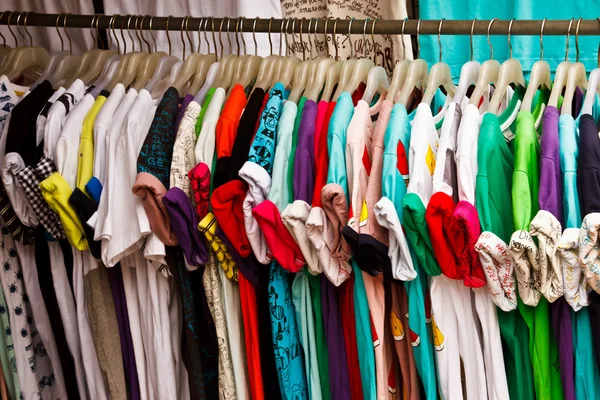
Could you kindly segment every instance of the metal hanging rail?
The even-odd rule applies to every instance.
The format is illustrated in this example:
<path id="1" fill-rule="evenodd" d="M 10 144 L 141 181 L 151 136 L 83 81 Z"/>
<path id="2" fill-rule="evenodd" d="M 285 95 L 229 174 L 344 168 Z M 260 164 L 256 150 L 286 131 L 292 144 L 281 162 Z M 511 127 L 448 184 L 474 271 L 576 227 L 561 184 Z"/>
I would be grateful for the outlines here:
<path id="1" fill-rule="evenodd" d="M 372 19 L 366 20 L 330 19 L 327 24 L 325 19 L 318 19 L 311 27 L 311 32 L 324 33 L 334 33 L 334 26 L 337 34 L 360 34 L 367 33 L 400 35 L 404 24 L 404 34 L 441 35 L 487 35 L 491 20 L 476 20 L 474 24 L 472 20 L 445 20 L 439 33 L 440 20 L 398 20 Z M 92 20 L 97 19 L 98 29 L 109 29 L 109 24 L 114 16 L 113 26 L 117 29 L 126 25 L 131 16 L 127 15 L 108 15 L 40 14 L 31 12 L 5 11 L 0 18 L 0 25 L 24 26 L 31 27 L 40 26 L 55 27 L 60 16 L 60 26 L 72 28 L 90 28 Z M 217 31 L 227 32 L 227 25 L 231 27 L 230 32 L 234 32 L 238 18 L 211 18 L 191 17 L 185 22 L 186 17 L 162 17 L 154 16 L 152 20 L 152 30 L 159 31 L 170 30 L 178 32 L 185 23 L 188 31 Z M 266 19 L 246 17 L 241 24 L 240 32 L 267 32 L 278 33 L 282 31 L 282 25 L 286 24 L 287 33 L 307 32 L 309 19 L 297 19 L 295 24 L 285 23 L 286 19 Z M 511 35 L 539 35 L 543 20 L 512 20 Z M 566 35 L 572 20 L 545 20 L 543 35 Z M 579 25 L 578 36 L 600 35 L 600 18 L 595 19 L 582 19 Z M 489 30 L 489 35 L 507 35 L 511 20 L 500 20 L 496 19 Z M 146 17 L 140 24 L 142 29 L 150 30 L 150 18 Z M 579 24 L 576 18 L 571 26 L 571 33 L 575 33 L 575 27 Z"/>

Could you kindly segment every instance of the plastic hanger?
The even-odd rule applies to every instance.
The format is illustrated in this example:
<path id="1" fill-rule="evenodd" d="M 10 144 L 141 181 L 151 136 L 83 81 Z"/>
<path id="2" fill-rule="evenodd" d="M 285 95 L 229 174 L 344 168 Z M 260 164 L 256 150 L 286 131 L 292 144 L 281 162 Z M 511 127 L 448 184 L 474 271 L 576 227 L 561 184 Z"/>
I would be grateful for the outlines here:
<path id="1" fill-rule="evenodd" d="M 240 84 L 245 88 L 251 86 L 257 78 L 263 59 L 257 52 L 257 45 L 255 31 L 256 19 L 253 26 L 253 39 L 255 47 L 254 55 L 247 54 L 246 42 L 243 33 L 240 32 L 242 41 L 244 46 L 244 57 L 243 62 L 240 62 L 239 74 L 236 79 L 236 84 Z M 241 17 L 240 27 L 243 27 L 244 17 Z M 287 22 L 289 25 L 289 20 Z M 238 48 L 239 50 L 239 43 Z"/>
<path id="2" fill-rule="evenodd" d="M 192 42 L 188 30 L 189 16 L 184 18 L 182 22 L 181 36 L 183 45 L 183 53 L 182 60 L 184 60 L 181 70 L 171 86 L 176 89 L 180 93 L 182 93 L 185 86 L 196 73 L 197 67 L 199 62 L 203 56 L 198 53 L 192 53 L 186 59 L 185 54 L 186 45 L 185 47 L 185 40 L 183 36 L 183 27 L 185 22 L 185 29 L 191 46 Z"/>
<path id="3" fill-rule="evenodd" d="M 510 39 L 512 25 L 514 20 L 513 18 L 509 24 L 508 33 L 509 59 L 504 62 L 501 67 L 499 73 L 498 81 L 493 95 L 488 106 L 488 111 L 497 114 L 502 99 L 506 93 L 507 89 L 510 84 L 516 84 L 525 87 L 526 85 L 525 79 L 523 75 L 521 63 L 516 59 L 512 58 L 512 45 Z"/>
<path id="4" fill-rule="evenodd" d="M 180 60 L 176 57 L 171 55 L 170 37 L 167 32 L 167 36 L 169 45 L 169 53 L 160 52 L 165 54 L 160 58 L 152 76 L 143 88 L 149 92 L 152 92 L 158 83 L 167 77 L 173 71 L 174 67 Z M 151 39 L 152 37 L 154 51 L 156 52 L 157 48 L 155 37 L 154 38 L 152 27 L 152 22 L 153 18 L 151 15 L 150 20 L 150 30 L 149 28 Z M 150 44 L 146 42 L 148 45 Z"/>
<path id="5" fill-rule="evenodd" d="M 49 56 L 47 51 L 40 47 L 33 47 L 31 36 L 26 29 L 26 32 L 30 40 L 30 46 L 16 48 L 11 50 L 9 57 L 5 62 L 6 68 L 1 72 L 11 81 L 23 73 L 27 68 L 38 67 L 44 68 L 48 62 Z M 19 19 L 25 14 L 24 25 L 26 28 L 26 23 L 29 13 L 28 11 L 27 13 L 20 13 L 17 19 L 17 28 L 18 30 Z"/>
<path id="6" fill-rule="evenodd" d="M 408 71 L 411 61 L 406 59 L 406 50 L 404 42 L 404 32 L 402 29 L 401 35 L 400 42 L 402 49 L 402 60 L 398 61 L 395 66 L 392 74 L 392 78 L 390 84 L 386 97 L 390 101 L 394 102 L 396 97 L 404 84 L 408 74 Z M 374 30 L 375 22 L 380 18 L 377 18 L 374 22 L 372 26 L 372 41 L 375 47 L 376 43 L 374 37 Z M 405 23 L 403 23 L 402 27 L 404 30 Z M 375 56 L 377 54 L 375 50 Z"/>
<path id="7" fill-rule="evenodd" d="M 556 69 L 554 81 L 552 89 L 548 103 L 548 106 L 552 106 L 558 109 L 558 103 L 564 89 L 567 83 L 569 68 L 571 64 L 568 59 L 569 47 L 570 34 L 571 28 L 574 18 L 572 18 L 569 25 L 567 34 L 566 39 L 566 45 L 565 60 L 558 65 Z"/>
<path id="8" fill-rule="evenodd" d="M 419 58 L 420 56 L 420 18 L 417 22 L 417 37 L 418 51 L 417 58 L 410 63 L 408 70 L 406 79 L 399 94 L 397 95 L 396 104 L 402 104 L 406 107 L 408 107 L 408 103 L 411 95 L 415 89 L 421 89 L 425 87 L 428 79 L 428 68 L 427 64 L 424 60 Z M 402 27 L 402 34 L 404 31 L 404 27 L 407 19 L 404 19 Z"/>
<path id="9" fill-rule="evenodd" d="M 219 40 L 221 51 L 218 59 L 219 63 L 219 69 L 216 80 L 213 84 L 213 88 L 217 88 L 220 87 L 226 89 L 228 88 L 233 78 L 234 69 L 235 65 L 231 62 L 235 60 L 235 55 L 230 54 L 223 56 L 224 52 L 224 48 L 222 40 L 222 28 L 226 18 L 222 18 L 219 30 Z M 215 34 L 213 28 L 213 40 L 216 46 Z M 214 18 L 212 22 L 214 27 Z"/>
<path id="10" fill-rule="evenodd" d="M 257 77 L 255 85 L 253 90 L 257 88 L 261 88 L 266 92 L 273 82 L 273 77 L 275 70 L 277 66 L 277 62 L 281 56 L 273 54 L 273 51 L 271 35 L 271 30 L 272 22 L 274 18 L 271 18 L 269 22 L 268 29 L 268 35 L 270 47 L 270 55 L 264 59 L 260 66 Z M 302 32 L 302 25 L 305 19 L 306 18 L 302 18 L 301 27 Z"/>
<path id="11" fill-rule="evenodd" d="M 90 93 L 93 97 L 97 97 L 100 93 L 116 76 L 120 66 L 123 61 L 123 58 L 120 54 L 120 45 L 114 27 L 115 20 L 116 16 L 113 16 L 109 22 L 108 36 L 110 40 L 113 36 L 117 47 L 117 54 L 108 58 L 99 77 L 95 81 L 94 87 Z"/>
<path id="12" fill-rule="evenodd" d="M 202 41 L 200 31 L 202 23 L 204 21 L 204 33 L 208 48 L 208 53 L 199 61 L 195 75 L 188 89 L 188 93 L 196 96 L 205 82 L 210 71 L 217 59 L 215 54 L 211 52 L 210 42 L 206 36 L 206 31 L 208 24 L 208 18 L 203 18 L 199 25 L 199 29 L 198 34 L 199 38 L 198 53 L 200 53 Z M 201 102 L 196 99 L 194 100 L 201 104 Z"/>
<path id="13" fill-rule="evenodd" d="M 342 90 L 346 92 L 352 93 L 359 87 L 360 83 L 366 82 L 370 71 L 374 66 L 373 60 L 369 59 L 362 58 L 357 60 L 353 67 L 352 74 L 349 80 Z M 353 57 L 354 50 L 350 32 L 353 19 L 351 19 L 349 23 L 349 27 L 348 38 L 350 45 L 351 57 Z"/>
<path id="14" fill-rule="evenodd" d="M 367 78 L 365 91 L 361 99 L 370 105 L 375 97 L 375 94 L 380 93 L 382 99 L 384 99 L 390 87 L 389 79 L 387 73 L 383 67 L 376 65 L 376 58 L 374 57 L 373 61 L 374 67 L 370 70 Z M 366 27 L 368 19 L 366 19 L 363 31 L 363 40 L 364 48 L 366 48 L 367 41 L 365 35 Z M 375 21 L 373 21 L 374 26 Z"/>
<path id="15" fill-rule="evenodd" d="M 564 97 L 561 109 L 561 115 L 570 115 L 572 112 L 572 102 L 578 87 L 582 90 L 586 90 L 588 85 L 586 76 L 587 76 L 585 67 L 583 63 L 579 62 L 579 54 L 580 56 L 578 38 L 580 24 L 583 18 L 579 18 L 577 25 L 575 34 L 576 54 L 576 62 L 570 65 Z"/>
<path id="16" fill-rule="evenodd" d="M 106 90 L 111 91 L 117 83 L 120 83 L 127 87 L 133 82 L 137 75 L 141 63 L 149 54 L 135 51 L 135 43 L 131 34 L 129 25 L 133 16 L 129 16 L 127 26 L 127 30 L 131 40 L 133 48 L 131 53 L 126 54 L 126 62 L 121 62 L 116 78 L 114 79 L 107 85 Z M 126 42 L 123 34 L 123 30 L 121 26 L 121 34 L 126 47 Z M 125 47 L 124 51 L 126 51 Z"/>
<path id="17" fill-rule="evenodd" d="M 322 89 L 329 86 L 328 91 L 330 94 L 333 87 L 330 82 L 326 82 L 328 78 L 334 78 L 335 76 L 330 74 L 333 66 L 338 64 L 338 62 L 328 56 L 319 60 L 317 64 L 315 78 L 306 90 L 306 95 L 307 99 L 317 102 L 319 99 L 319 95 Z M 327 31 L 327 27 L 329 19 L 325 19 L 325 34 Z M 337 68 L 338 72 L 341 68 L 341 65 Z M 327 99 L 329 101 L 329 97 L 322 96 Z M 327 45 L 327 54 L 329 54 L 328 47 Z M 337 22 L 334 25 L 334 30 Z M 323 94 L 327 96 L 327 93 Z M 334 68 L 333 72 L 335 72 Z"/>
<path id="18" fill-rule="evenodd" d="M 355 65 L 359 61 L 353 58 L 352 45 L 351 46 L 351 58 L 343 62 L 341 68 L 340 75 L 337 88 L 335 94 L 334 92 L 333 100 L 336 101 L 338 100 L 340 95 L 345 91 L 346 87 L 348 87 L 353 74 Z M 351 43 L 350 35 L 347 36 L 349 42 Z M 349 25 L 351 25 L 352 21 L 351 19 Z"/>
<path id="19" fill-rule="evenodd" d="M 96 15 L 95 25 L 96 35 L 94 39 L 93 30 L 91 30 L 95 45 L 94 49 L 86 51 L 81 57 L 81 61 L 78 67 L 66 84 L 66 87 L 70 86 L 77 78 L 83 81 L 85 85 L 89 85 L 94 80 L 99 77 L 105 66 L 107 60 L 113 56 L 119 53 L 110 49 L 104 50 L 104 44 L 99 34 L 98 27 L 99 21 L 101 14 Z M 94 20 L 92 20 L 92 27 L 94 24 Z M 98 46 L 100 40 L 100 50 Z"/>
<path id="20" fill-rule="evenodd" d="M 70 52 L 65 50 L 64 41 L 61 33 L 59 27 L 60 18 L 61 18 L 63 14 L 59 14 L 56 19 L 55 27 L 61 43 L 61 50 L 51 55 L 45 69 L 37 80 L 31 86 L 31 90 L 32 90 L 41 83 L 49 79 L 63 59 L 67 57 L 71 54 Z M 71 49 L 71 41 L 69 36 L 69 44 Z"/>
<path id="21" fill-rule="evenodd" d="M 473 46 L 473 32 L 476 20 L 478 19 L 474 19 L 472 23 L 470 37 L 470 61 L 464 64 L 461 69 L 458 86 L 453 100 L 460 105 L 462 100 L 466 95 L 469 88 L 477 83 L 481 66 L 479 62 L 473 60 L 474 55 Z"/>
<path id="22" fill-rule="evenodd" d="M 442 62 L 442 55 L 441 32 L 444 19 L 442 18 L 440 21 L 438 32 L 439 57 L 439 61 L 437 64 L 433 65 L 430 71 L 425 92 L 423 96 L 422 103 L 430 105 L 438 88 L 443 87 L 446 91 L 448 99 L 453 99 L 456 89 L 453 83 L 449 67 L 446 63 Z"/>
<path id="23" fill-rule="evenodd" d="M 582 114 L 587 114 L 592 115 L 593 107 L 596 97 L 596 95 L 600 93 L 600 68 L 595 68 L 590 74 L 588 83 L 588 87 L 582 109 Z"/>
<path id="24" fill-rule="evenodd" d="M 61 83 L 65 83 L 73 74 L 77 69 L 81 63 L 81 58 L 78 56 L 72 56 L 72 42 L 70 37 L 66 29 L 67 21 L 68 14 L 64 16 L 63 25 L 64 31 L 69 41 L 69 53 L 58 62 L 56 69 L 52 72 L 48 78 L 54 89 L 58 89 L 60 87 Z"/>
<path id="25" fill-rule="evenodd" d="M 332 98 L 333 91 L 339 83 L 341 73 L 342 63 L 339 59 L 337 42 L 336 35 L 336 31 L 338 18 L 334 24 L 333 31 L 332 39 L 334 44 L 335 49 L 335 53 L 334 62 L 328 69 L 324 88 L 320 97 L 326 101 L 330 101 Z M 326 39 L 327 49 L 327 54 L 329 54 L 329 49 L 328 42 Z"/>
<path id="26" fill-rule="evenodd" d="M 306 89 L 312 65 L 312 60 L 306 60 L 305 48 L 302 37 L 303 20 L 300 25 L 300 44 L 302 47 L 302 62 L 297 67 L 295 71 L 292 83 L 292 89 L 287 100 L 297 104 Z M 293 43 L 292 48 L 297 49 L 295 38 L 295 19 L 292 24 L 292 37 Z"/>
<path id="27" fill-rule="evenodd" d="M 521 104 L 521 110 L 531 111 L 534 96 L 540 88 L 545 88 L 549 89 L 552 85 L 550 75 L 550 67 L 548 63 L 543 60 L 543 31 L 546 20 L 546 18 L 543 19 L 540 31 L 540 60 L 533 64 L 528 85 Z"/>
<path id="28" fill-rule="evenodd" d="M 5 70 L 7 65 L 9 65 L 16 52 L 15 51 L 19 46 L 18 41 L 11 27 L 10 20 L 14 12 L 7 11 L 1 14 L 0 17 L 4 15 L 7 12 L 9 13 L 7 20 L 7 27 L 10 33 L 13 38 L 15 44 L 15 48 L 11 48 L 6 45 L 5 39 L 3 35 L 2 36 L 4 40 L 4 49 L 7 49 L 5 54 L 0 65 L 0 75 L 3 75 L 3 71 Z"/>
<path id="29" fill-rule="evenodd" d="M 143 45 L 142 40 L 147 46 L 148 54 L 140 64 L 136 78 L 130 86 L 138 92 L 151 80 L 159 64 L 164 57 L 169 57 L 166 52 L 153 52 L 149 42 L 143 37 L 143 32 L 142 30 L 144 21 L 147 16 L 143 16 L 138 30 L 137 19 L 135 29 L 141 48 L 143 49 Z M 150 17 L 149 29 L 152 30 L 152 17 Z"/>
<path id="30" fill-rule="evenodd" d="M 274 75 L 273 81 L 272 83 L 278 82 L 282 84 L 286 90 L 289 90 L 297 68 L 301 61 L 296 57 L 289 56 L 287 57 L 282 55 L 282 45 L 284 33 L 283 28 L 283 21 L 281 31 L 279 53 L 280 57 L 278 65 Z M 312 55 L 312 43 L 311 45 L 311 57 Z M 317 61 L 313 61 L 313 66 L 315 62 Z M 315 31 L 316 33 L 316 26 Z"/>
<path id="31" fill-rule="evenodd" d="M 468 103 L 479 107 L 479 102 L 482 97 L 489 89 L 489 85 L 497 82 L 500 69 L 500 63 L 494 59 L 493 48 L 490 38 L 490 30 L 493 23 L 499 18 L 495 18 L 490 21 L 487 30 L 487 40 L 490 51 L 490 58 L 482 64 L 479 71 L 479 75 L 475 84 L 475 88 L 472 93 Z"/>

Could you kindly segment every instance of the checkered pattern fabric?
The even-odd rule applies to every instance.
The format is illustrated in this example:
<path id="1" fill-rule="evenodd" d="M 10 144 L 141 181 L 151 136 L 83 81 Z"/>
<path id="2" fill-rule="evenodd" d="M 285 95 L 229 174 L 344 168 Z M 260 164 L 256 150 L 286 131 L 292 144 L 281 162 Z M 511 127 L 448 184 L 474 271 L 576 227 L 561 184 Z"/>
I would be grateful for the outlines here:
<path id="1" fill-rule="evenodd" d="M 39 188 L 39 184 L 54 172 L 56 172 L 56 168 L 52 160 L 46 157 L 42 157 L 35 167 L 27 166 L 16 174 L 17 178 L 24 189 L 27 196 L 42 226 L 56 239 L 64 239 L 66 236 L 61 224 L 59 217 L 48 205 L 45 201 Z"/>

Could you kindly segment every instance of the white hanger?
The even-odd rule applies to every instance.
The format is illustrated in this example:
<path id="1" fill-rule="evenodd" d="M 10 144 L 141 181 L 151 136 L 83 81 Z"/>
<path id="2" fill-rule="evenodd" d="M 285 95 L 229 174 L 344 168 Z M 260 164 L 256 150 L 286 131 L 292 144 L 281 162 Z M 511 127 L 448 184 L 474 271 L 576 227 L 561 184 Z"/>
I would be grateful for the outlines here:
<path id="1" fill-rule="evenodd" d="M 441 18 L 438 31 L 439 61 L 437 64 L 433 65 L 430 71 L 425 92 L 423 96 L 422 103 L 430 105 L 439 87 L 442 87 L 446 90 L 448 99 L 453 99 L 456 89 L 453 83 L 450 70 L 448 65 L 442 61 L 441 31 L 444 19 Z"/>
<path id="2" fill-rule="evenodd" d="M 490 84 L 495 84 L 498 78 L 500 67 L 500 63 L 494 59 L 493 52 L 493 47 L 490 38 L 490 29 L 492 25 L 499 18 L 493 18 L 490 22 L 487 29 L 487 40 L 490 51 L 490 58 L 482 64 L 479 72 L 479 76 L 475 85 L 475 88 L 470 98 L 469 103 L 470 104 L 478 106 L 481 98 L 488 90 Z"/>
<path id="3" fill-rule="evenodd" d="M 500 68 L 498 80 L 494 93 L 488 107 L 488 111 L 497 114 L 501 101 L 505 94 L 509 85 L 512 83 L 520 85 L 525 88 L 526 84 L 522 69 L 521 63 L 516 59 L 512 59 L 512 45 L 510 39 L 511 31 L 514 20 L 513 18 L 509 24 L 508 31 L 509 59 L 504 62 Z"/>
<path id="4" fill-rule="evenodd" d="M 576 62 L 570 65 L 564 97 L 561 109 L 561 115 L 570 115 L 572 111 L 572 101 L 578 87 L 585 91 L 587 87 L 587 79 L 586 70 L 584 64 L 579 61 L 579 48 L 578 37 L 579 29 L 582 18 L 581 17 L 578 21 L 575 34 L 576 52 Z"/>
<path id="5" fill-rule="evenodd" d="M 386 93 L 390 86 L 388 78 L 387 73 L 383 67 L 379 66 L 375 66 L 370 70 L 368 75 L 366 88 L 362 98 L 366 102 L 370 105 L 376 93 L 379 92 L 382 94 Z"/>
<path id="6" fill-rule="evenodd" d="M 466 95 L 468 90 L 470 86 L 476 84 L 481 66 L 479 62 L 473 60 L 473 32 L 476 20 L 478 19 L 474 19 L 471 27 L 470 44 L 470 61 L 464 64 L 461 70 L 459 79 L 459 83 L 453 100 L 459 104 Z"/>
<path id="7" fill-rule="evenodd" d="M 548 103 L 548 106 L 558 107 L 559 98 L 562 94 L 563 90 L 566 85 L 568 77 L 569 68 L 571 64 L 568 59 L 569 49 L 569 43 L 571 27 L 574 20 L 573 17 L 570 22 L 566 38 L 566 45 L 565 60 L 558 65 L 556 69 L 554 81 L 552 89 Z"/>
<path id="8" fill-rule="evenodd" d="M 596 94 L 600 92 L 600 68 L 595 68 L 590 74 L 587 90 L 585 98 L 582 109 L 582 114 L 587 114 L 592 115 L 593 107 L 596 98 Z"/>
<path id="9" fill-rule="evenodd" d="M 422 59 L 420 59 L 420 25 L 421 21 L 420 18 L 417 22 L 417 41 L 418 45 L 417 47 L 418 51 L 417 58 L 410 63 L 407 73 L 407 76 L 401 90 L 396 99 L 395 103 L 402 104 L 406 107 L 408 107 L 408 102 L 413 91 L 417 88 L 421 89 L 425 87 L 428 79 L 428 67 L 426 62 Z M 407 19 L 404 19 L 402 26 L 402 37 L 404 34 L 404 29 Z"/>
<path id="10" fill-rule="evenodd" d="M 544 54 L 543 45 L 543 31 L 546 20 L 546 18 L 543 19 L 540 31 L 540 60 L 534 63 L 532 67 L 530 78 L 526 91 L 521 104 L 521 110 L 531 111 L 533 100 L 535 95 L 540 87 L 550 88 L 552 84 L 550 76 L 550 67 L 548 63 L 542 59 Z"/>

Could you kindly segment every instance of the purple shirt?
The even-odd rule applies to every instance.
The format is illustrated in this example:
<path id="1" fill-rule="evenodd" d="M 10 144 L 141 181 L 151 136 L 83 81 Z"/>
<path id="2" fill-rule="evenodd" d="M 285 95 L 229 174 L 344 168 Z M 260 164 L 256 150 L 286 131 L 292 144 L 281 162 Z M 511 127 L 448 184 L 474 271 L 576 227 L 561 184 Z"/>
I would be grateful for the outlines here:
<path id="1" fill-rule="evenodd" d="M 548 106 L 544 113 L 542 123 L 540 174 L 540 184 L 538 201 L 540 210 L 545 210 L 553 214 L 563 226 L 563 193 L 560 160 L 558 125 L 560 115 L 558 110 L 552 106 Z"/>
<path id="2" fill-rule="evenodd" d="M 315 181 L 314 170 L 314 142 L 317 108 L 317 104 L 311 100 L 306 100 L 304 107 L 298 133 L 298 139 L 294 161 L 294 200 L 302 200 L 311 204 Z"/>

